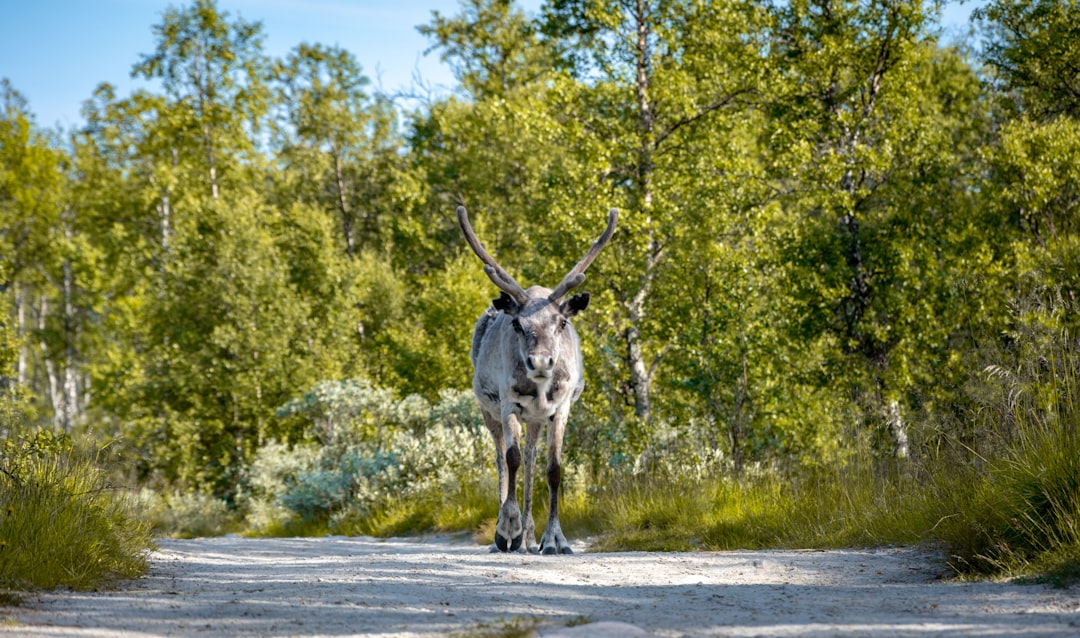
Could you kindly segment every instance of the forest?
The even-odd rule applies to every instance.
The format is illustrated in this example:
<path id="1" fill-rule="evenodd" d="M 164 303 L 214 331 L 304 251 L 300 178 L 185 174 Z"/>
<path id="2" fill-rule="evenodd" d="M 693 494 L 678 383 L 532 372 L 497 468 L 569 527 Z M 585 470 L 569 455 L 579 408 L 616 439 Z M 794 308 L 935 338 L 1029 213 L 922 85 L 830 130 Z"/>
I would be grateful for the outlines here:
<path id="1" fill-rule="evenodd" d="M 475 321 L 498 294 L 462 238 L 453 210 L 463 204 L 488 249 L 524 285 L 557 283 L 603 229 L 609 208 L 620 210 L 619 231 L 588 272 L 589 309 L 573 319 L 583 345 L 587 385 L 565 436 L 567 532 L 609 533 L 610 547 L 724 547 L 947 540 L 959 567 L 1001 567 L 1057 550 L 1056 567 L 1080 575 L 1080 457 L 1076 343 L 1080 256 L 1080 8 L 1073 0 L 991 0 L 974 11 L 971 41 L 945 39 L 937 0 L 546 0 L 534 16 L 508 0 L 461 0 L 458 12 L 417 26 L 459 81 L 452 94 L 407 98 L 376 92 L 355 55 L 332 45 L 300 43 L 280 60 L 264 54 L 262 24 L 223 13 L 212 0 L 196 0 L 167 9 L 152 29 L 157 47 L 133 61 L 131 73 L 154 86 L 125 95 L 102 83 L 83 105 L 84 126 L 68 131 L 42 129 L 16 87 L 4 79 L 0 94 L 0 468 L 17 484 L 21 459 L 90 449 L 106 480 L 134 492 L 139 510 L 167 533 L 411 533 L 435 529 L 490 530 L 497 507 L 491 444 L 471 393 L 470 339 Z"/>

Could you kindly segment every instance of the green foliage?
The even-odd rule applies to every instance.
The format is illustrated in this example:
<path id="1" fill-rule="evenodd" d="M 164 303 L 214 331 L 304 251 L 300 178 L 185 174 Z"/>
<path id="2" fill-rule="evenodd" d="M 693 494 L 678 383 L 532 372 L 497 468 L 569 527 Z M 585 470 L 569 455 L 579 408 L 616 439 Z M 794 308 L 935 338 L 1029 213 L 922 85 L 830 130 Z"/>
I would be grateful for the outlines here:
<path id="1" fill-rule="evenodd" d="M 1028 113 L 1039 119 L 1051 119 L 1061 115 L 1073 118 L 1080 116 L 1080 99 L 1075 90 L 1075 83 L 1080 75 L 1080 44 L 1080 8 L 1076 3 L 1053 0 L 996 0 L 974 10 L 973 16 L 987 31 L 984 56 L 996 72 L 995 79 L 1014 109 Z"/>
<path id="2" fill-rule="evenodd" d="M 518 87 L 538 81 L 546 75 L 550 68 L 551 53 L 541 40 L 538 25 L 527 18 L 522 10 L 515 3 L 504 0 L 462 0 L 459 15 L 447 17 L 434 10 L 429 24 L 419 26 L 418 30 L 434 42 L 431 49 L 442 48 L 441 59 L 449 64 L 461 86 L 472 96 L 479 99 L 502 95 Z"/>
<path id="3" fill-rule="evenodd" d="M 103 472 L 92 459 L 82 457 L 75 452 L 70 438 L 39 430 L 35 435 L 5 439 L 0 450 L 0 587 L 14 589 L 56 588 L 62 586 L 85 590 L 143 574 L 147 567 L 146 554 L 152 547 L 148 526 L 134 519 L 130 499 L 107 483 Z"/>
<path id="4" fill-rule="evenodd" d="M 274 62 L 272 70 L 277 106 L 273 128 L 278 157 L 286 169 L 271 176 L 279 191 L 274 197 L 284 203 L 297 201 L 316 206 L 335 222 L 337 231 L 330 243 L 344 249 L 346 255 L 353 257 L 364 250 L 377 251 L 382 249 L 392 234 L 395 208 L 400 205 L 399 196 L 409 197 L 395 186 L 403 166 L 398 151 L 396 115 L 388 100 L 381 96 L 370 96 L 363 91 L 369 80 L 352 54 L 337 47 L 300 44 L 283 59 Z"/>
<path id="5" fill-rule="evenodd" d="M 196 492 L 175 492 L 163 495 L 151 490 L 145 489 L 138 494 L 138 506 L 142 519 L 150 521 L 154 534 L 177 538 L 190 538 L 220 536 L 242 528 L 236 516 L 224 501 L 209 495 Z"/>

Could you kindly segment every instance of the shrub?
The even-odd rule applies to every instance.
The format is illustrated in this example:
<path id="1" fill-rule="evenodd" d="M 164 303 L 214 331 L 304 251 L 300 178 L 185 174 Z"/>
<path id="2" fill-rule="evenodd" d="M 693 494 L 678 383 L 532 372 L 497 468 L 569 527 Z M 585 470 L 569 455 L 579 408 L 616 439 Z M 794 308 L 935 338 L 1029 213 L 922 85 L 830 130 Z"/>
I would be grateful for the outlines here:
<path id="1" fill-rule="evenodd" d="M 155 534 L 177 538 L 188 538 L 220 536 L 239 527 L 235 516 L 225 501 L 206 494 L 176 492 L 160 495 L 150 490 L 144 489 L 139 494 L 138 498 L 143 517 L 151 523 Z"/>
<path id="2" fill-rule="evenodd" d="M 445 390 L 434 405 L 415 394 L 396 401 L 390 393 L 362 381 L 325 382 L 299 399 L 289 402 L 277 412 L 282 417 L 308 419 L 311 442 L 289 445 L 274 441 L 262 447 L 248 465 L 238 501 L 246 513 L 248 526 L 257 534 L 330 531 L 338 533 L 386 533 L 475 524 L 488 512 L 477 504 L 477 486 L 486 482 L 494 470 L 488 467 L 490 442 L 471 393 Z"/>

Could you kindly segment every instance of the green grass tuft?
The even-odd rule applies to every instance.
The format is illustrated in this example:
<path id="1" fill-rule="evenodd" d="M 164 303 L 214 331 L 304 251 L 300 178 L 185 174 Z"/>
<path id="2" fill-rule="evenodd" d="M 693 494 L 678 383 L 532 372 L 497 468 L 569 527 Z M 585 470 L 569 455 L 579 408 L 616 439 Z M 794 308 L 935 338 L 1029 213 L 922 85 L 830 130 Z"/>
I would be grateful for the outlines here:
<path id="1" fill-rule="evenodd" d="M 119 579 L 140 576 L 147 568 L 146 554 L 152 547 L 149 526 L 134 519 L 130 501 L 125 493 L 110 486 L 92 458 L 82 458 L 74 452 L 69 439 L 42 432 L 32 437 L 5 441 L 0 456 L 0 556 L 0 589 L 49 589 L 63 586 L 81 590 L 92 589 Z"/>
<path id="2" fill-rule="evenodd" d="M 957 569 L 978 574 L 997 575 L 1020 575 L 1043 574 L 1051 581 L 1061 585 L 1078 581 L 1080 570 L 1080 453 L 1075 426 L 1059 432 L 1028 430 L 1024 439 L 1006 458 L 990 462 L 987 470 L 975 478 L 969 501 L 956 517 L 949 521 L 940 534 L 952 547 L 952 561 Z"/>
<path id="3" fill-rule="evenodd" d="M 475 480 L 464 480 L 455 488 L 445 492 L 434 489 L 404 499 L 388 496 L 365 508 L 349 508 L 334 517 L 330 522 L 330 529 L 333 533 L 369 535 L 382 537 L 408 535 L 426 532 L 453 532 L 465 530 L 474 531 L 484 527 L 497 516 L 497 506 L 492 498 L 495 488 L 494 482 L 483 479 Z"/>
<path id="4" fill-rule="evenodd" d="M 531 638 L 536 636 L 536 632 L 541 623 L 540 618 L 530 617 L 512 617 L 510 618 L 502 618 L 493 622 L 480 623 L 469 629 L 451 634 L 452 638 Z"/>

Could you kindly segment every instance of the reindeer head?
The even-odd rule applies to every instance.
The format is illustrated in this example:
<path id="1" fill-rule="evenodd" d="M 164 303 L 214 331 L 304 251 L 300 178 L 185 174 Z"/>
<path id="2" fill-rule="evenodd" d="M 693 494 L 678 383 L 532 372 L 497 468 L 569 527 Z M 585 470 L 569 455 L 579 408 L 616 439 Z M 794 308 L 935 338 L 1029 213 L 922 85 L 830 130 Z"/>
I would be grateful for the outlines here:
<path id="1" fill-rule="evenodd" d="M 551 376 L 557 364 L 563 336 L 569 328 L 569 319 L 587 307 L 590 299 L 589 293 L 579 293 L 566 300 L 562 300 L 570 290 L 580 285 L 585 279 L 584 273 L 613 235 L 618 215 L 616 208 L 609 212 L 607 228 L 593 244 L 587 253 L 553 290 L 535 286 L 526 291 L 500 266 L 477 239 L 469 221 L 466 210 L 462 205 L 457 208 L 458 220 L 469 246 L 484 263 L 484 272 L 503 293 L 493 301 L 493 306 L 511 317 L 511 324 L 518 337 L 519 354 L 527 375 L 534 380 Z"/>
<path id="2" fill-rule="evenodd" d="M 535 381 L 552 375 L 562 350 L 562 340 L 570 325 L 568 319 L 589 306 L 589 293 L 579 293 L 562 302 L 553 301 L 549 296 L 550 291 L 544 288 L 535 287 L 525 292 L 531 296 L 523 307 L 505 291 L 493 302 L 493 306 L 511 317 L 511 325 L 518 338 L 518 358 L 524 364 L 526 375 Z"/>

